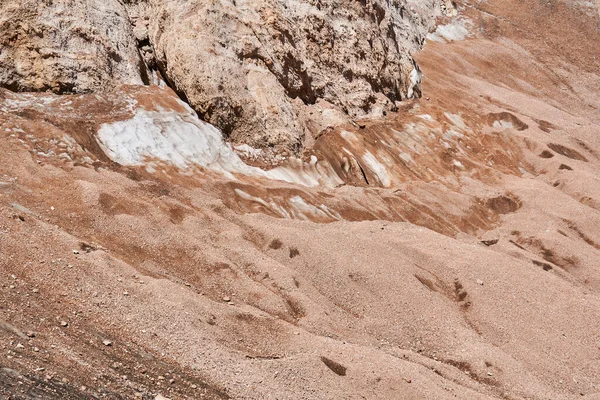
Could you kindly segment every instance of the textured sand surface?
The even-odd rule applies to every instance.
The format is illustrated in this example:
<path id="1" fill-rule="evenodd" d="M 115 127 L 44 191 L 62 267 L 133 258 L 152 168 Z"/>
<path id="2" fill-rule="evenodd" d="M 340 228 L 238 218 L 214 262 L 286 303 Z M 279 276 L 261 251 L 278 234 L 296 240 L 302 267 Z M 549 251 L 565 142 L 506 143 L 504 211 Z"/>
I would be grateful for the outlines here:
<path id="1" fill-rule="evenodd" d="M 289 159 L 264 174 L 245 164 L 261 165 L 260 151 L 242 150 L 238 159 L 227 144 L 212 142 L 224 161 L 189 156 L 182 140 L 174 147 L 149 145 L 133 152 L 134 163 L 120 166 L 101 130 L 149 114 L 152 136 L 160 144 L 186 119 L 198 123 L 170 89 L 127 85 L 110 95 L 0 94 L 0 397 L 15 399 L 135 398 L 208 399 L 597 399 L 600 395 L 600 94 L 599 17 L 568 2 L 505 1 L 459 3 L 460 25 L 469 29 L 468 36 L 444 35 L 416 56 L 425 76 L 422 99 L 405 102 L 397 114 L 347 124 L 324 131 L 300 160 Z M 459 24 L 450 18 L 438 21 L 445 27 Z"/>

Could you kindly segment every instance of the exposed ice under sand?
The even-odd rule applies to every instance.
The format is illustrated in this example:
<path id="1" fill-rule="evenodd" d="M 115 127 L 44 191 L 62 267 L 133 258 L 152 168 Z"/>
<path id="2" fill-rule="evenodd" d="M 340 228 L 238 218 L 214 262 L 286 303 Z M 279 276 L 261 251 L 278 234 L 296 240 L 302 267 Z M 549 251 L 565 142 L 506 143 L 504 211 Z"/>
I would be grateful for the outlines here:
<path id="1" fill-rule="evenodd" d="M 327 206 L 323 204 L 318 206 L 307 203 L 301 196 L 297 195 L 290 198 L 285 204 L 287 208 L 271 200 L 267 201 L 263 199 L 251 195 L 239 189 L 235 189 L 234 191 L 241 199 L 259 204 L 277 214 L 283 218 L 289 219 L 306 220 L 322 219 L 331 220 L 342 220 L 342 218 L 337 212 L 329 210 Z"/>
<path id="2" fill-rule="evenodd" d="M 188 113 L 181 113 L 170 110 L 149 111 L 141 108 L 136 109 L 133 119 L 103 124 L 97 133 L 96 139 L 102 149 L 110 159 L 124 166 L 146 166 L 149 171 L 155 171 L 155 161 L 167 163 L 184 171 L 197 166 L 220 172 L 233 179 L 235 173 L 250 176 L 274 179 L 306 186 L 329 185 L 335 186 L 341 183 L 340 179 L 318 165 L 316 159 L 308 163 L 290 161 L 290 167 L 279 167 L 267 171 L 245 164 L 228 143 L 223 141 L 220 131 L 213 126 L 200 120 L 186 104 L 182 103 Z M 243 148 L 246 152 L 252 149 L 247 146 Z"/>
<path id="3" fill-rule="evenodd" d="M 184 119 L 181 115 L 173 112 L 158 112 L 139 109 L 131 120 L 122 121 L 102 125 L 97 136 L 98 140 L 106 154 L 114 161 L 122 165 L 143 165 L 148 158 L 156 159 L 168 162 L 179 168 L 185 168 L 194 164 L 215 169 L 224 169 L 228 171 L 240 171 L 250 168 L 241 161 L 229 146 L 224 145 L 219 132 L 216 128 L 199 120 Z"/>
<path id="4" fill-rule="evenodd" d="M 240 175 L 277 180 L 310 187 L 323 186 L 335 187 L 344 183 L 329 161 L 321 162 L 313 155 L 308 163 L 292 157 L 288 159 L 285 165 L 266 171 L 246 164 L 235 151 L 251 157 L 259 157 L 261 152 L 246 145 L 238 145 L 235 149 L 222 139 L 221 132 L 213 126 L 200 120 L 186 104 L 180 102 L 186 111 L 177 111 L 170 109 L 147 110 L 139 106 L 133 110 L 132 119 L 103 124 L 97 133 L 96 139 L 107 156 L 114 161 L 125 166 L 144 166 L 149 173 L 161 172 L 160 164 L 166 164 L 178 168 L 181 175 L 193 176 L 199 167 L 224 174 L 227 179 L 238 179 Z M 356 133 L 342 129 L 340 135 L 351 147 L 363 150 L 361 155 L 355 155 L 344 147 L 340 150 L 352 157 L 358 157 L 362 166 L 370 171 L 376 178 L 380 186 L 387 188 L 397 183 L 394 174 L 394 160 L 390 160 L 384 152 L 370 151 L 363 147 L 363 139 Z M 407 148 L 416 153 L 423 151 L 421 142 L 415 138 L 423 138 L 432 135 L 431 123 L 435 119 L 429 115 L 419 115 L 419 122 L 407 124 L 404 128 L 404 134 L 393 131 L 402 137 Z M 464 131 L 468 129 L 461 115 L 447 112 L 443 114 L 450 125 L 443 132 L 439 132 L 442 146 L 450 148 L 454 142 L 464 136 Z M 407 153 L 400 153 L 399 158 L 408 165 L 414 163 L 413 157 Z M 297 199 L 296 204 L 290 205 L 290 210 L 307 211 L 302 209 L 302 202 Z M 322 209 L 318 211 L 313 210 L 313 216 L 327 211 Z M 277 211 L 285 217 L 285 211 Z M 273 204 L 265 205 L 273 209 Z M 387 145 L 381 140 L 382 147 Z"/>
<path id="5" fill-rule="evenodd" d="M 462 16 L 454 18 L 448 25 L 439 25 L 436 29 L 436 31 L 427 35 L 427 39 L 432 41 L 444 43 L 445 42 L 462 41 L 471 36 L 470 30 L 473 24 L 468 18 Z"/>

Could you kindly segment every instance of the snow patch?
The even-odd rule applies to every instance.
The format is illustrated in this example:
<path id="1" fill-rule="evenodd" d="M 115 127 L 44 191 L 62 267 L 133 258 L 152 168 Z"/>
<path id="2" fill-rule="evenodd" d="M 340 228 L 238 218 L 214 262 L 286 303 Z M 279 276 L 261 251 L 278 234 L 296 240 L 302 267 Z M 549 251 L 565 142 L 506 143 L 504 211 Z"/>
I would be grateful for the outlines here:
<path id="1" fill-rule="evenodd" d="M 246 157 L 259 158 L 262 154 L 262 150 L 260 149 L 256 149 L 246 144 L 243 144 L 239 145 L 235 145 L 234 148 L 237 154 L 240 154 Z"/>
<path id="2" fill-rule="evenodd" d="M 448 25 L 439 25 L 436 30 L 436 31 L 427 35 L 427 39 L 433 41 L 443 43 L 457 41 L 462 41 L 472 36 L 471 31 L 473 24 L 467 17 L 459 17 L 453 19 Z"/>
<path id="3" fill-rule="evenodd" d="M 106 155 L 112 160 L 124 166 L 145 166 L 149 172 L 155 172 L 158 168 L 157 162 L 163 162 L 181 169 L 183 174 L 192 174 L 188 170 L 194 167 L 201 167 L 222 173 L 230 179 L 235 179 L 235 174 L 279 180 L 311 187 L 321 185 L 336 186 L 343 182 L 330 169 L 320 166 L 315 158 L 308 163 L 290 159 L 289 166 L 283 166 L 267 171 L 245 164 L 231 146 L 223 141 L 220 131 L 213 126 L 198 119 L 189 108 L 187 114 L 179 113 L 169 110 L 150 111 L 137 108 L 132 119 L 103 124 L 97 133 L 96 140 Z M 236 147 L 237 151 L 253 155 L 260 151 L 243 145 Z"/>
<path id="4" fill-rule="evenodd" d="M 306 220 L 312 220 L 311 216 L 312 217 L 321 218 L 329 218 L 337 220 L 341 220 L 341 216 L 339 214 L 332 212 L 324 205 L 322 205 L 319 207 L 306 203 L 302 197 L 297 195 L 288 200 L 292 208 L 292 214 L 295 219 Z"/>
<path id="5" fill-rule="evenodd" d="M 234 191 L 241 199 L 258 204 L 268 209 L 282 217 L 287 219 L 308 220 L 320 219 L 341 220 L 343 219 L 337 212 L 329 210 L 327 206 L 323 204 L 317 206 L 308 203 L 305 199 L 298 195 L 294 196 L 287 200 L 283 200 L 286 207 L 275 202 L 271 199 L 267 200 L 254 196 L 240 189 L 234 189 Z"/>
<path id="6" fill-rule="evenodd" d="M 220 133 L 216 128 L 199 120 L 194 120 L 173 112 L 150 111 L 138 109 L 132 119 L 102 125 L 97 134 L 97 138 L 103 150 L 113 161 L 126 166 L 144 165 L 147 159 L 155 159 L 166 162 L 183 169 L 193 164 L 213 169 L 231 171 L 242 171 L 248 168 L 222 140 Z"/>
<path id="7" fill-rule="evenodd" d="M 493 122 L 492 126 L 493 128 L 502 130 L 507 129 L 513 129 L 514 127 L 513 123 L 509 121 L 501 120 L 497 120 Z"/>
<path id="8" fill-rule="evenodd" d="M 371 153 L 368 150 L 363 157 L 362 156 L 363 161 L 368 167 L 378 178 L 380 182 L 383 187 L 389 187 L 391 184 L 391 180 L 389 176 L 388 172 L 385 166 L 377 160 L 377 158 Z"/>

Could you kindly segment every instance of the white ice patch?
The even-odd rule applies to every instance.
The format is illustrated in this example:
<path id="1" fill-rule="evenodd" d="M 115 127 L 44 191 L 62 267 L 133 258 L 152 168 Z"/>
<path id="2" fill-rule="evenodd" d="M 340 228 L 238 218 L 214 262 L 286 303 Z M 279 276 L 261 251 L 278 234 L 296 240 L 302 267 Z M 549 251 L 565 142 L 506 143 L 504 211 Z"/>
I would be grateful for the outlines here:
<path id="1" fill-rule="evenodd" d="M 474 24 L 470 20 L 464 17 L 460 17 L 458 18 L 454 18 L 450 24 L 444 25 L 439 25 L 436 30 L 436 31 L 427 35 L 427 39 L 432 41 L 444 43 L 444 42 L 461 41 L 465 40 L 471 36 L 470 30 Z"/>
<path id="2" fill-rule="evenodd" d="M 421 114 L 416 116 L 424 120 L 431 122 L 435 121 L 434 120 L 432 116 L 428 114 Z"/>
<path id="3" fill-rule="evenodd" d="M 287 200 L 287 205 L 289 210 L 271 200 L 267 201 L 263 199 L 251 195 L 246 192 L 239 189 L 234 189 L 235 193 L 244 200 L 256 203 L 270 210 L 284 218 L 290 219 L 307 220 L 312 220 L 315 218 L 321 218 L 337 220 L 342 220 L 341 216 L 336 212 L 330 210 L 324 205 L 316 206 L 308 203 L 299 195 L 294 196 Z"/>
<path id="4" fill-rule="evenodd" d="M 289 203 L 292 208 L 292 214 L 295 219 L 306 220 L 310 220 L 311 217 L 324 218 L 340 219 L 339 215 L 333 215 L 324 205 L 326 211 L 318 207 L 309 204 L 305 202 L 303 198 L 299 196 L 295 196 L 289 199 Z"/>
<path id="5" fill-rule="evenodd" d="M 256 149 L 246 144 L 240 144 L 242 145 L 238 145 L 234 146 L 234 148 L 237 153 L 242 155 L 246 157 L 259 158 L 262 154 L 262 150 L 260 149 Z"/>
<path id="6" fill-rule="evenodd" d="M 268 171 L 245 164 L 228 143 L 223 141 L 220 131 L 213 126 L 198 119 L 189 108 L 187 115 L 171 111 L 149 111 L 137 108 L 132 119 L 102 125 L 97 134 L 97 141 L 104 152 L 110 159 L 124 166 L 147 166 L 150 172 L 156 170 L 156 161 L 161 161 L 179 168 L 185 173 L 188 168 L 198 166 L 223 173 L 229 178 L 234 179 L 233 173 L 279 180 L 309 186 L 327 185 L 335 186 L 342 182 L 332 171 L 325 170 L 316 162 L 316 158 L 310 163 L 294 162 L 290 161 L 291 167 L 278 167 Z M 237 151 L 252 152 L 253 148 L 240 146 Z"/>
<path id="7" fill-rule="evenodd" d="M 423 75 L 419 68 L 415 65 L 410 74 L 410 82 L 408 86 L 407 95 L 408 98 L 410 99 L 414 98 L 415 94 L 415 89 L 419 88 L 421 84 Z"/>
<path id="8" fill-rule="evenodd" d="M 356 135 L 352 132 L 344 130 L 342 130 L 341 133 L 342 138 L 346 140 L 348 142 L 352 144 L 353 143 L 357 144 L 361 142 L 360 141 Z"/>
<path id="9" fill-rule="evenodd" d="M 410 164 L 414 163 L 414 160 L 412 156 L 408 153 L 402 152 L 402 150 L 399 154 L 400 159 L 406 163 L 406 164 Z"/>
<path id="10" fill-rule="evenodd" d="M 229 146 L 222 141 L 220 132 L 213 126 L 174 112 L 164 111 L 148 111 L 139 108 L 132 119 L 108 124 L 103 124 L 97 134 L 98 141 L 105 153 L 114 161 L 122 165 L 130 166 L 143 165 L 147 159 L 155 159 L 167 162 L 179 168 L 187 168 L 193 164 L 213 169 L 229 171 L 243 171 L 250 168 L 241 161 Z"/>
<path id="11" fill-rule="evenodd" d="M 389 176 L 388 172 L 385 166 L 377 160 L 377 158 L 371 153 L 368 150 L 362 158 L 365 164 L 378 178 L 383 187 L 389 187 L 391 184 L 391 180 Z"/>
<path id="12" fill-rule="evenodd" d="M 493 122 L 492 127 L 496 129 L 502 130 L 506 129 L 510 129 L 514 128 L 514 127 L 513 123 L 508 121 L 502 120 L 497 120 Z"/>
<path id="13" fill-rule="evenodd" d="M 467 127 L 465 123 L 460 114 L 455 114 L 448 112 L 444 112 L 445 117 L 456 127 L 461 130 L 465 130 Z"/>

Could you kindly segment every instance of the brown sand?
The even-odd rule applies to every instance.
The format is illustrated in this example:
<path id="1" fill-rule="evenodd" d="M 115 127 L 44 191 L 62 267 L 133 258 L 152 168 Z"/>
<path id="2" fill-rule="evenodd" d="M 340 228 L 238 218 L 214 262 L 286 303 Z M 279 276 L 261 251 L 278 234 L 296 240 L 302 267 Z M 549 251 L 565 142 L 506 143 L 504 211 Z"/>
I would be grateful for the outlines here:
<path id="1" fill-rule="evenodd" d="M 4 398 L 154 398 L 159 393 L 169 398 L 324 399 L 430 399 L 463 398 L 598 399 L 600 393 L 600 97 L 598 20 L 556 0 L 465 2 L 463 12 L 475 22 L 474 37 L 457 43 L 429 43 L 418 58 L 426 77 L 421 100 L 408 103 L 398 115 L 345 128 L 361 138 L 349 151 L 360 161 L 367 150 L 390 160 L 390 188 L 368 164 L 344 175 L 339 147 L 343 128 L 324 133 L 310 152 L 335 167 L 348 184 L 339 188 L 311 187 L 247 178 L 229 182 L 211 173 L 188 177 L 167 169 L 165 174 L 150 174 L 139 168 L 124 168 L 110 162 L 94 144 L 93 134 L 99 123 L 125 118 L 118 97 L 72 96 L 73 108 L 44 109 L 42 94 L 17 111 L 0 111 L 0 394 Z M 427 130 L 452 126 L 445 112 L 461 115 L 469 131 L 449 148 L 440 145 L 441 136 L 410 135 L 408 126 L 425 113 L 434 117 Z M 80 144 L 71 161 L 41 156 L 66 132 Z M 295 210 L 288 199 L 297 195 L 313 206 L 325 205 L 335 217 Z M 127 88 L 151 103 L 162 97 L 165 107 L 177 107 L 151 89 Z M 265 201 L 267 205 L 235 195 L 237 188 Z M 297 212 L 296 219 L 282 218 L 281 209 Z M 415 161 L 399 157 L 399 147 Z M 3 91 L 5 105 L 14 96 Z"/>

